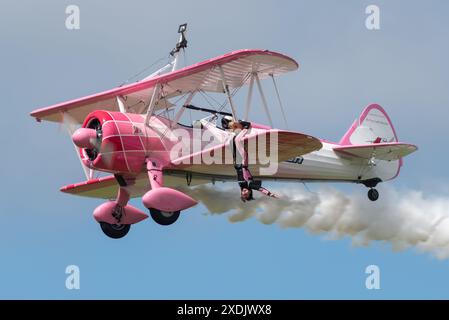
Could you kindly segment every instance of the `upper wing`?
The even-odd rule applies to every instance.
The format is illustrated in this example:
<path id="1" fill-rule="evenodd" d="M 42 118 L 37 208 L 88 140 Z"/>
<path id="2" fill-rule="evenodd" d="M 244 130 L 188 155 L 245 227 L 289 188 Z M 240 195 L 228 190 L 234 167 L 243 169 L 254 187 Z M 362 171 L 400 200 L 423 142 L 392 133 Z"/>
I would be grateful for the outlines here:
<path id="1" fill-rule="evenodd" d="M 82 123 L 87 115 L 91 112 L 98 109 L 116 111 L 120 110 L 117 99 L 119 96 L 126 110 L 133 113 L 146 113 L 155 86 L 159 83 L 161 87 L 161 96 L 155 107 L 155 111 L 168 108 L 172 106 L 167 99 L 197 90 L 201 90 L 213 92 L 223 92 L 223 86 L 220 71 L 217 67 L 221 66 L 228 86 L 232 88 L 239 87 L 245 83 L 252 72 L 257 72 L 260 78 L 264 78 L 270 75 L 277 75 L 295 70 L 299 67 L 295 60 L 279 53 L 263 50 L 254 50 L 246 49 L 233 52 L 183 68 L 175 71 L 121 87 L 33 111 L 30 115 L 37 119 L 58 122 L 63 122 L 63 113 L 68 113 L 77 123 Z"/>
<path id="2" fill-rule="evenodd" d="M 391 143 L 380 143 L 364 145 L 353 145 L 334 147 L 333 149 L 338 152 L 365 159 L 370 159 L 373 157 L 380 160 L 384 160 L 388 161 L 393 160 L 397 160 L 417 150 L 417 147 L 414 145 L 405 143 L 397 142 Z"/>

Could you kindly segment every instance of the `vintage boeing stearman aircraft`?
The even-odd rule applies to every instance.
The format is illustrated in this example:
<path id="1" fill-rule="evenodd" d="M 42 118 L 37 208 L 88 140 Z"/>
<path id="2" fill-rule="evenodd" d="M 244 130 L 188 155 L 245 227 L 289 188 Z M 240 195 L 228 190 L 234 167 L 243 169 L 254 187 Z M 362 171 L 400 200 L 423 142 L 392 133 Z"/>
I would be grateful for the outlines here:
<path id="1" fill-rule="evenodd" d="M 86 177 L 86 181 L 61 187 L 62 192 L 81 196 L 110 199 L 94 210 L 94 218 L 99 222 L 104 233 L 111 238 L 121 238 L 127 234 L 131 225 L 146 219 L 149 215 L 127 203 L 131 198 L 142 196 L 142 200 L 154 221 L 162 225 L 173 224 L 178 218 L 181 211 L 196 205 L 197 201 L 181 191 L 183 187 L 221 181 L 236 181 L 236 173 L 233 162 L 207 164 L 189 161 L 198 156 L 215 155 L 232 147 L 230 137 L 235 134 L 220 127 L 216 122 L 218 115 L 230 116 L 237 121 L 240 108 L 235 104 L 233 93 L 243 86 L 248 85 L 248 90 L 244 120 L 248 120 L 254 86 L 259 91 L 263 109 L 267 114 L 270 126 L 253 123 L 243 139 L 245 146 L 263 136 L 276 137 L 277 172 L 269 175 L 261 174 L 263 165 L 258 155 L 249 167 L 255 178 L 260 180 L 299 181 L 323 181 L 360 183 L 369 188 L 368 197 L 374 201 L 380 196 L 375 188 L 378 183 L 392 179 L 398 176 L 402 163 L 402 158 L 417 149 L 415 145 L 399 142 L 392 122 L 382 107 L 376 104 L 369 104 L 338 143 L 321 140 L 306 134 L 273 128 L 268 104 L 262 89 L 260 79 L 272 78 L 282 112 L 282 106 L 275 80 L 276 76 L 298 69 L 298 64 L 291 58 L 279 53 L 265 50 L 239 50 L 180 69 L 178 68 L 179 53 L 187 47 L 185 23 L 178 30 L 180 37 L 175 49 L 170 53 L 171 61 L 164 67 L 140 81 L 96 94 L 33 111 L 31 115 L 38 120 L 77 124 L 80 128 L 71 131 L 72 139 L 77 149 Z M 214 138 L 215 144 L 200 141 L 201 150 L 173 157 L 172 150 L 179 141 L 173 134 L 177 129 L 187 131 L 190 143 L 197 144 L 195 130 Z M 224 94 L 226 105 L 230 107 L 230 113 L 222 111 L 224 104 L 214 109 L 193 105 L 193 97 L 216 93 Z M 188 126 L 179 123 L 183 113 L 188 109 L 208 112 L 210 115 Z M 110 175 L 98 177 L 99 172 L 105 172 Z"/>

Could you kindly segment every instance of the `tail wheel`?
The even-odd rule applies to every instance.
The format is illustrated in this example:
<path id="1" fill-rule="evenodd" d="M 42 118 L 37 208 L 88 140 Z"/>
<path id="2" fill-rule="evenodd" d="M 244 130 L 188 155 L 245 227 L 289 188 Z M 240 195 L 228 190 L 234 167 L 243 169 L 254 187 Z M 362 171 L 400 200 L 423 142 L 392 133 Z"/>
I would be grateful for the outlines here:
<path id="1" fill-rule="evenodd" d="M 375 201 L 378 200 L 379 196 L 379 192 L 374 188 L 371 188 L 368 192 L 368 197 L 371 201 Z"/>
<path id="2" fill-rule="evenodd" d="M 180 211 L 167 212 L 152 208 L 150 208 L 149 210 L 152 218 L 155 222 L 161 225 L 170 225 L 177 221 L 179 217 L 180 213 Z"/>
<path id="3" fill-rule="evenodd" d="M 128 224 L 123 224 L 119 225 L 115 224 L 111 224 L 104 222 L 100 222 L 100 225 L 103 232 L 109 237 L 114 239 L 118 239 L 123 237 L 128 233 L 130 229 L 130 225 Z"/>

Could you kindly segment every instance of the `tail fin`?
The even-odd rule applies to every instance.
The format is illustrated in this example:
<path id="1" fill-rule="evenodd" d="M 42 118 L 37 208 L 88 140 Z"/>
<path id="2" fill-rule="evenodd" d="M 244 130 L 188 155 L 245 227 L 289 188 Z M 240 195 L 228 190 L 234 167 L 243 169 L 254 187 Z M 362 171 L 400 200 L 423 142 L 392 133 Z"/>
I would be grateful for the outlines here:
<path id="1" fill-rule="evenodd" d="M 381 143 L 398 142 L 398 139 L 392 123 L 389 117 L 383 108 L 377 104 L 372 104 L 366 107 L 358 119 L 356 119 L 352 125 L 339 142 L 340 145 L 364 145 L 374 143 Z"/>
<path id="2" fill-rule="evenodd" d="M 370 104 L 362 113 L 359 118 L 355 120 L 353 124 L 339 142 L 340 146 L 333 149 L 337 152 L 344 152 L 359 158 L 371 160 L 372 155 L 375 149 L 378 160 L 386 160 L 375 163 L 375 167 L 368 164 L 369 170 L 358 176 L 358 180 L 376 184 L 380 181 L 384 181 L 394 179 L 399 173 L 400 169 L 403 164 L 403 157 L 417 150 L 416 146 L 404 143 L 399 143 L 397 135 L 390 118 L 382 107 L 376 104 Z"/>

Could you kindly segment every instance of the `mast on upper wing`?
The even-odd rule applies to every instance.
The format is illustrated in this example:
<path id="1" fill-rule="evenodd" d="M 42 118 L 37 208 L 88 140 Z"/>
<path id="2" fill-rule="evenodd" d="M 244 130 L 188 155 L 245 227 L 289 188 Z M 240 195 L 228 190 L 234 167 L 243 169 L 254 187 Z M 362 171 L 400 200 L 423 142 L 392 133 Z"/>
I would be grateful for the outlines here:
<path id="1" fill-rule="evenodd" d="M 144 80 L 149 79 L 168 72 L 177 70 L 179 59 L 179 54 L 181 50 L 186 50 L 188 41 L 186 37 L 187 27 L 187 23 L 183 23 L 178 28 L 178 33 L 180 34 L 179 39 L 174 48 L 170 51 L 169 55 L 171 59 L 169 63 L 164 66 L 143 79 Z"/>
<path id="2" fill-rule="evenodd" d="M 182 50 L 180 49 L 184 50 L 187 48 L 187 44 L 188 42 L 186 38 L 187 27 L 187 23 L 185 23 L 180 25 L 178 29 L 178 33 L 180 34 L 178 42 L 175 47 L 170 53 L 170 54 L 173 58 L 173 64 L 172 71 L 175 71 L 177 68 L 177 66 L 179 58 L 179 52 Z"/>

